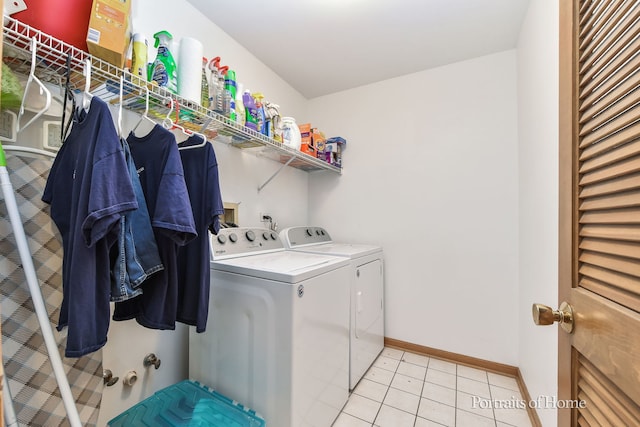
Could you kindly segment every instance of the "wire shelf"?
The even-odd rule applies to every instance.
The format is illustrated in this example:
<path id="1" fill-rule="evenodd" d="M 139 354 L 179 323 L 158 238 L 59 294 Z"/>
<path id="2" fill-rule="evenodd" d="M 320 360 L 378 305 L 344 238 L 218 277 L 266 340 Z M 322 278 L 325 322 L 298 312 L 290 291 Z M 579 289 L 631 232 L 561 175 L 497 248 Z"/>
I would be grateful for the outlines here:
<path id="1" fill-rule="evenodd" d="M 42 81 L 61 86 L 66 80 L 68 58 L 70 65 L 70 84 L 73 89 L 82 90 L 86 81 L 83 72 L 87 58 L 91 61 L 91 93 L 107 102 L 118 103 L 120 75 L 124 76 L 123 101 L 123 108 L 140 113 L 144 111 L 146 103 L 146 87 L 149 91 L 149 116 L 158 119 L 164 119 L 170 111 L 170 98 L 178 107 L 172 121 L 187 129 L 203 133 L 210 139 L 250 151 L 288 166 L 307 171 L 324 170 L 341 174 L 340 168 L 301 152 L 238 124 L 225 117 L 198 104 L 174 94 L 163 88 L 150 84 L 126 71 L 8 16 L 4 16 L 3 62 L 18 74 L 29 74 L 31 67 L 31 44 L 34 37 L 37 43 L 36 63 L 36 75 Z"/>

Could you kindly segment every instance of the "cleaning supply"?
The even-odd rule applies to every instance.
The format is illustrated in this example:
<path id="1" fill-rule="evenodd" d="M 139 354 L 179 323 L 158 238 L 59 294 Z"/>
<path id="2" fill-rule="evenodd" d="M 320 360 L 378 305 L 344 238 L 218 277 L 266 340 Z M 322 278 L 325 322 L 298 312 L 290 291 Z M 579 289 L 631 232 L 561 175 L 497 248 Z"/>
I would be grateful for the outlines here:
<path id="1" fill-rule="evenodd" d="M 282 117 L 282 129 L 283 127 L 282 141 L 284 145 L 297 150 L 300 150 L 301 146 L 301 137 L 300 130 L 297 125 L 295 119 L 292 117 Z"/>
<path id="2" fill-rule="evenodd" d="M 220 113 L 226 117 L 230 117 L 231 94 L 225 89 L 225 76 L 228 70 L 228 66 L 223 66 L 219 68 L 218 79 L 218 98 L 221 103 L 221 109 Z"/>
<path id="3" fill-rule="evenodd" d="M 175 61 L 169 47 L 173 37 L 168 31 L 161 31 L 154 34 L 155 42 L 154 47 L 158 48 L 157 56 L 148 71 L 148 80 L 156 82 L 160 87 L 164 87 L 172 93 L 177 93 L 177 73 Z"/>
<path id="4" fill-rule="evenodd" d="M 243 83 L 237 83 L 237 88 L 235 100 L 235 105 L 236 121 L 239 125 L 244 126 L 246 120 L 245 109 L 242 97 L 243 97 Z"/>
<path id="5" fill-rule="evenodd" d="M 268 136 L 267 126 L 267 122 L 265 114 L 264 105 L 264 95 L 259 92 L 252 94 L 256 105 L 258 121 L 257 126 L 258 132 L 266 136 Z"/>
<path id="6" fill-rule="evenodd" d="M 229 116 L 230 120 L 234 122 L 237 120 L 236 103 L 237 89 L 236 78 L 236 74 L 234 70 L 228 69 L 224 77 L 224 85 L 225 89 L 229 94 Z"/>
<path id="7" fill-rule="evenodd" d="M 246 89 L 243 94 L 243 102 L 245 109 L 245 115 L 246 119 L 245 122 L 245 126 L 250 129 L 256 131 L 258 130 L 257 126 L 258 122 L 258 114 L 256 106 L 255 101 L 249 89 Z"/>
<path id="8" fill-rule="evenodd" d="M 267 101 L 265 104 L 265 114 L 267 118 L 268 124 L 268 136 L 278 142 L 282 142 L 282 127 L 281 120 L 280 109 L 279 105 Z"/>
<path id="9" fill-rule="evenodd" d="M 148 58 L 148 42 L 146 37 L 141 33 L 135 33 L 132 38 L 132 55 L 131 74 L 140 77 L 146 83 L 148 73 L 147 68 Z"/>
<path id="10" fill-rule="evenodd" d="M 209 90 L 209 85 L 206 70 L 206 68 L 208 61 L 206 57 L 202 57 L 201 83 L 201 106 L 208 109 L 210 105 Z"/>
<path id="11" fill-rule="evenodd" d="M 210 71 L 209 90 L 209 108 L 216 112 L 220 113 L 222 109 L 222 100 L 218 101 L 218 96 L 219 92 L 218 88 L 219 84 L 219 73 L 218 68 L 220 60 L 220 57 L 215 57 L 210 60 L 208 67 Z"/>

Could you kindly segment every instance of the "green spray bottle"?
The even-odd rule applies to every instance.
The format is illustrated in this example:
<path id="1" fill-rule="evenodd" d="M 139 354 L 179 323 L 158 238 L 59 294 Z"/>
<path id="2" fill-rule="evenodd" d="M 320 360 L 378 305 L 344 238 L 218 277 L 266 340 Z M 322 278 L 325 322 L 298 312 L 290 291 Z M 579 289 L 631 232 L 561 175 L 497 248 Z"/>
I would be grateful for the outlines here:
<path id="1" fill-rule="evenodd" d="M 177 75 L 176 64 L 169 48 L 172 36 L 168 31 L 161 31 L 155 34 L 154 33 L 155 43 L 154 47 L 158 48 L 156 58 L 148 70 L 148 81 L 155 81 L 160 87 L 164 87 L 172 93 L 177 93 Z"/>

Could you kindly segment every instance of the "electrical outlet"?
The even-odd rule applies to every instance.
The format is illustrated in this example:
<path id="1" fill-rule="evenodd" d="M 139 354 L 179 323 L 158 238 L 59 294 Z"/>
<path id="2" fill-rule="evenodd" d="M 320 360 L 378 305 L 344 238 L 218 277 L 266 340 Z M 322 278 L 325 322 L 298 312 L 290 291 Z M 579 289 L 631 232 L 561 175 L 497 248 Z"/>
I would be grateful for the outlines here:
<path id="1" fill-rule="evenodd" d="M 268 213 L 262 213 L 262 211 L 259 215 L 259 218 L 261 222 L 268 222 L 272 220 L 272 218 L 270 214 Z"/>

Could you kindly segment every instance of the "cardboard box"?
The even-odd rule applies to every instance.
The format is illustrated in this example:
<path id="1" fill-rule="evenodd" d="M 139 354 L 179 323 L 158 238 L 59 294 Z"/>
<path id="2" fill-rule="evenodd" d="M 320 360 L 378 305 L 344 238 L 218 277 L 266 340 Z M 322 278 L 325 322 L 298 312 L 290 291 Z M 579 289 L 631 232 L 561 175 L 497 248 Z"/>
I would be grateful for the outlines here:
<path id="1" fill-rule="evenodd" d="M 316 157 L 316 148 L 311 144 L 306 143 L 302 143 L 301 146 L 300 151 L 313 157 Z"/>
<path id="2" fill-rule="evenodd" d="M 87 46 L 91 54 L 116 66 L 123 67 L 125 63 L 127 50 L 129 46 L 131 34 L 130 24 L 131 6 L 131 0 L 93 0 L 87 36 Z"/>
<path id="3" fill-rule="evenodd" d="M 307 124 L 302 124 L 298 126 L 301 134 L 301 140 L 302 144 L 312 144 L 311 133 L 311 124 L 309 123 L 305 123 Z"/>

